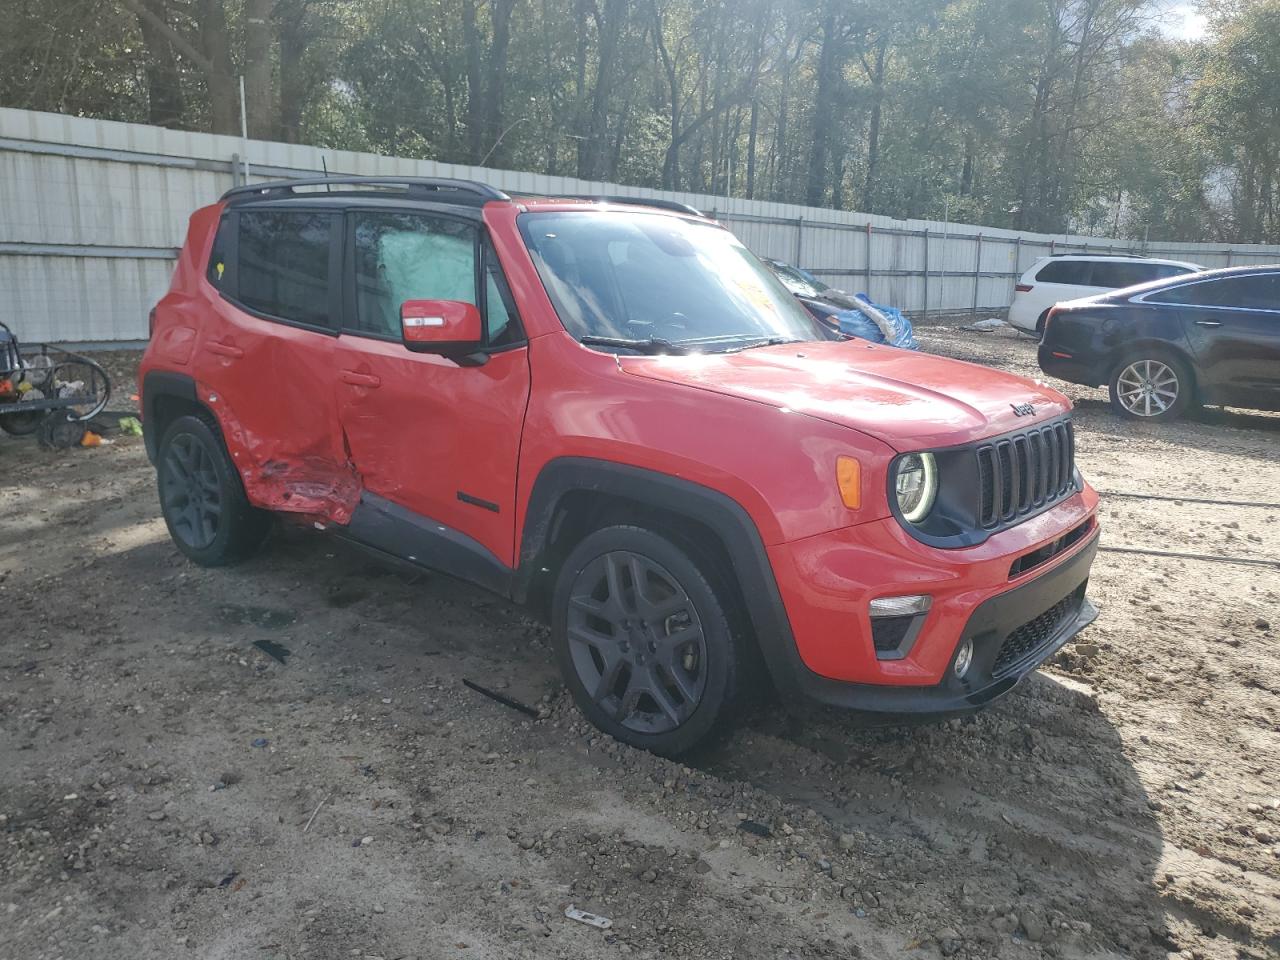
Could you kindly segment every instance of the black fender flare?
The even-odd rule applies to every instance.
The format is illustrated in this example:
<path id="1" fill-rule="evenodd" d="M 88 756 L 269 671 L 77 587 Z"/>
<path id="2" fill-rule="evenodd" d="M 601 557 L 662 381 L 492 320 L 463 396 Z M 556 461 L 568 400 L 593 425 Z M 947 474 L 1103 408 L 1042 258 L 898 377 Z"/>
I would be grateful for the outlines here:
<path id="1" fill-rule="evenodd" d="M 566 457 L 550 460 L 539 473 L 529 497 L 520 543 L 519 559 L 512 585 L 512 600 L 526 603 L 532 581 L 541 569 L 541 556 L 554 537 L 552 526 L 559 504 L 566 495 L 583 491 L 615 496 L 689 518 L 708 527 L 720 539 L 730 559 L 757 644 L 776 685 L 785 693 L 799 693 L 801 676 L 809 672 L 800 660 L 791 628 L 762 537 L 747 511 L 734 499 L 717 490 L 686 479 L 643 468 L 590 458 Z"/>
<path id="2" fill-rule="evenodd" d="M 154 369 L 145 375 L 142 386 L 142 418 L 144 442 L 149 460 L 154 464 L 156 460 L 161 430 L 159 411 L 160 401 L 167 396 L 199 407 L 195 379 L 190 375 Z"/>

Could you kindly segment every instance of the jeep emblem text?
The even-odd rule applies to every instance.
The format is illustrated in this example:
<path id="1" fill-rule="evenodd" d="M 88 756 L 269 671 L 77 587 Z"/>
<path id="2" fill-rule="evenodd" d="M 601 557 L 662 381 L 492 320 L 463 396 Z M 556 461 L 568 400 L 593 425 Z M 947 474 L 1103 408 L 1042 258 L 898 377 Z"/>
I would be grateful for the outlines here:
<path id="1" fill-rule="evenodd" d="M 1030 402 L 1019 404 L 1011 404 L 1014 414 L 1020 417 L 1034 415 L 1036 410 Z"/>

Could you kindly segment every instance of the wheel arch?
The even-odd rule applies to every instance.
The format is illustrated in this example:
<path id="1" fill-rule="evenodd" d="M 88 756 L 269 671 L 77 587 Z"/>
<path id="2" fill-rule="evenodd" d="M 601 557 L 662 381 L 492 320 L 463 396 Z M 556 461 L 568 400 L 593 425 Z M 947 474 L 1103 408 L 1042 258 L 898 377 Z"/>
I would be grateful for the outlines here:
<path id="1" fill-rule="evenodd" d="M 512 598 L 546 615 L 558 568 L 576 543 L 595 529 L 618 522 L 652 528 L 712 567 L 705 573 L 729 591 L 742 618 L 741 627 L 748 632 L 780 687 L 788 688 L 797 655 L 792 633 L 764 543 L 755 522 L 739 503 L 722 492 L 685 479 L 642 468 L 586 458 L 567 457 L 554 460 L 543 467 L 532 488 L 521 533 L 519 558 L 512 585 Z"/>
<path id="2" fill-rule="evenodd" d="M 194 378 L 184 374 L 167 371 L 153 370 L 145 375 L 142 386 L 142 417 L 144 441 L 148 457 L 152 464 L 156 462 L 160 440 L 169 423 L 183 415 L 195 415 L 207 420 L 217 433 L 222 434 L 217 419 L 209 408 L 199 402 Z"/>

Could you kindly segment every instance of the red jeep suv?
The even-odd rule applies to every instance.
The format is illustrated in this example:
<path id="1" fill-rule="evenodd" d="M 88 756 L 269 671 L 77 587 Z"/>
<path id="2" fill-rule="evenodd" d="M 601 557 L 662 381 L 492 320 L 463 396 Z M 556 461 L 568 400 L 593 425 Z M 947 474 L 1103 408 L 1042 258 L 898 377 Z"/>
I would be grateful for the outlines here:
<path id="1" fill-rule="evenodd" d="M 426 179 L 325 178 L 241 186 L 194 214 L 169 293 L 156 306 L 140 381 L 148 453 L 157 468 L 162 513 L 178 549 L 199 564 L 241 561 L 261 545 L 274 515 L 291 516 L 390 558 L 447 572 L 532 607 L 549 620 L 560 670 L 584 714 L 615 738 L 668 755 L 680 754 L 724 727 L 750 694 L 747 679 L 760 665 L 782 695 L 872 711 L 944 712 L 977 707 L 1008 690 L 1097 616 L 1084 594 L 1097 543 L 1096 495 L 1075 469 L 1069 401 L 1049 387 L 991 369 L 842 337 L 824 328 L 731 233 L 687 208 L 657 201 L 514 198 L 477 182 Z"/>

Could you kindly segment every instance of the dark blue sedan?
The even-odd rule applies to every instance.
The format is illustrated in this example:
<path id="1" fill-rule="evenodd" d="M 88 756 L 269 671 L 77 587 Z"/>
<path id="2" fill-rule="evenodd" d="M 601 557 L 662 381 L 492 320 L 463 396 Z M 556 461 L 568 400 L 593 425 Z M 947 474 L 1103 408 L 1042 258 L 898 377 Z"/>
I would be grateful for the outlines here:
<path id="1" fill-rule="evenodd" d="M 1037 356 L 1042 370 L 1058 378 L 1090 386 L 1109 385 L 1112 406 L 1123 416 L 1152 421 L 1176 418 L 1192 404 L 1224 405 L 1264 410 L 1280 410 L 1280 265 L 1213 270 L 1162 280 L 1056 305 L 1050 312 Z"/>

